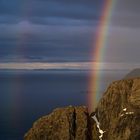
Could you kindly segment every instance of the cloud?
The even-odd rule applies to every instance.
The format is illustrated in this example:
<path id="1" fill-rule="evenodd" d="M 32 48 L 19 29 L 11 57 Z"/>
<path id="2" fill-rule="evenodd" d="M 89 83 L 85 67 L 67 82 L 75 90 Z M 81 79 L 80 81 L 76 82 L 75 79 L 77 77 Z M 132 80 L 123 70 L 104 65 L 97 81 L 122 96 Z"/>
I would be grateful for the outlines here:
<path id="1" fill-rule="evenodd" d="M 40 39 L 43 40 L 58 40 L 66 38 L 65 39 L 67 40 L 72 39 L 77 36 L 82 37 L 82 36 L 84 37 L 88 36 L 92 33 L 96 31 L 96 28 L 91 26 L 88 26 L 83 23 L 83 24 L 79 21 L 70 21 L 76 23 L 77 22 L 78 25 L 80 24 L 80 26 L 77 26 L 73 25 L 69 26 L 57 25 L 50 25 L 34 24 L 28 21 L 24 20 L 16 24 L 0 24 L 0 31 L 1 29 L 0 35 L 0 39 L 4 39 L 4 38 L 8 40 L 9 38 L 18 39 L 24 35 L 29 37 L 29 39 L 32 39 L 32 37 L 39 37 L 38 38 L 34 38 L 38 40 Z M 33 40 L 35 41 L 37 40 Z"/>
<path id="2" fill-rule="evenodd" d="M 85 19 L 87 20 L 98 19 L 100 14 L 101 4 L 101 0 L 93 0 L 95 1 L 90 0 L 85 2 L 84 0 L 77 0 L 68 2 L 61 0 L 58 1 L 54 0 L 23 0 L 25 1 L 16 0 L 8 1 L 10 0 L 6 0 L 4 1 L 0 1 L 0 11 L 1 15 L 8 16 L 14 16 L 18 19 L 23 18 L 27 18 L 31 20 L 35 18 L 39 18 L 40 20 L 44 17 L 55 17 L 77 19 Z"/>
<path id="3" fill-rule="evenodd" d="M 78 70 L 76 69 L 85 70 L 130 70 L 134 69 L 138 67 L 140 67 L 140 63 L 101 63 L 93 62 L 95 63 L 87 62 L 64 62 L 62 63 L 0 63 L 0 69 L 20 69 L 31 70 L 42 69 L 46 70 L 53 69 L 69 69 Z M 94 67 L 96 66 L 98 65 L 98 67 Z"/>
<path id="4" fill-rule="evenodd" d="M 23 60 L 27 62 L 28 61 L 32 62 L 33 61 L 66 61 L 84 61 L 89 60 L 89 54 L 94 37 L 92 35 L 96 28 L 91 27 L 93 26 L 88 26 L 83 24 L 79 26 L 75 25 L 70 26 L 56 25 L 48 25 L 36 24 L 29 22 L 31 21 L 23 20 L 18 23 L 14 24 L 0 24 L 0 31 L 1 29 L 0 36 L 0 61 L 7 61 L 19 61 Z"/>
<path id="5" fill-rule="evenodd" d="M 19 58 L 27 58 L 24 60 L 31 61 L 71 61 L 92 61 L 93 56 L 91 57 L 95 53 L 91 51 L 93 51 L 95 46 L 94 42 L 95 42 L 97 28 L 96 28 L 99 23 L 99 19 L 101 15 L 101 8 L 104 0 L 72 0 L 68 1 L 64 0 L 23 0 L 25 1 L 17 0 L 2 0 L 0 3 L 0 55 L 0 61 L 14 61 Z M 107 38 L 107 45 L 105 49 L 103 62 L 138 62 L 139 58 L 140 58 L 138 52 L 140 52 L 139 41 L 139 30 L 140 24 L 139 15 L 140 11 L 139 7 L 140 1 L 136 0 L 116 0 L 116 5 L 112 12 L 111 25 L 109 28 L 109 34 Z"/>
<path id="6" fill-rule="evenodd" d="M 25 61 L 85 61 L 90 59 L 89 53 L 91 49 L 91 45 L 94 40 L 94 34 L 96 31 L 96 27 L 99 21 L 101 4 L 102 0 L 91 0 L 87 1 L 83 0 L 73 0 L 69 1 L 59 0 L 23 0 L 25 1 L 19 0 L 5 0 L 0 2 L 0 48 L 0 61 L 17 61 L 24 58 Z"/>

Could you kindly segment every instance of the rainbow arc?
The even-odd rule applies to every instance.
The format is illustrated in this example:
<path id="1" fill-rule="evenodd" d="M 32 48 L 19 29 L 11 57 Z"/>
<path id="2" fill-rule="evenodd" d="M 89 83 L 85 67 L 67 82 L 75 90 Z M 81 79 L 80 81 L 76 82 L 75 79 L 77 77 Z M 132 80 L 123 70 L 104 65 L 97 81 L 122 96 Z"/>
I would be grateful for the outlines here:
<path id="1" fill-rule="evenodd" d="M 108 39 L 107 38 L 109 31 L 109 27 L 111 20 L 111 18 L 116 1 L 114 0 L 105 0 L 104 5 L 103 3 L 102 13 L 100 18 L 100 22 L 98 28 L 96 36 L 96 41 L 93 45 L 95 49 L 93 51 L 94 53 L 92 61 L 93 60 L 97 60 L 95 61 L 100 63 L 98 63 L 93 62 L 93 69 L 99 69 L 97 70 L 93 70 L 91 74 L 89 87 L 88 100 L 88 107 L 90 112 L 94 110 L 96 107 L 97 103 L 97 99 L 99 95 L 100 85 L 101 76 L 100 73 L 100 69 L 102 68 L 102 64 L 100 62 L 102 63 L 105 52 L 105 48 L 107 47 L 107 43 Z"/>

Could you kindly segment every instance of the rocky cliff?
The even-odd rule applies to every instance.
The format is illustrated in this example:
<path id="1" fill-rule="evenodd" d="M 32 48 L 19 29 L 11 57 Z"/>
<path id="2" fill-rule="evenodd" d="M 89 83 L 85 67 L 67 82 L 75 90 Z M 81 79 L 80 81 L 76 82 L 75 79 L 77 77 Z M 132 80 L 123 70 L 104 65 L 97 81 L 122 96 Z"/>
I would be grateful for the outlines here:
<path id="1" fill-rule="evenodd" d="M 36 122 L 35 122 L 33 126 L 25 136 L 25 140 L 72 140 L 77 139 L 82 140 L 88 139 L 88 115 L 87 108 L 85 107 L 74 107 L 70 106 L 65 108 L 60 108 L 55 110 L 49 115 L 41 118 Z"/>
<path id="2" fill-rule="evenodd" d="M 104 94 L 102 98 L 98 104 L 96 111 L 91 114 L 89 114 L 86 107 L 73 107 L 71 106 L 54 110 L 51 114 L 43 117 L 34 123 L 32 128 L 25 134 L 24 140 L 140 140 L 140 78 L 132 78 L 114 82 L 110 85 Z"/>

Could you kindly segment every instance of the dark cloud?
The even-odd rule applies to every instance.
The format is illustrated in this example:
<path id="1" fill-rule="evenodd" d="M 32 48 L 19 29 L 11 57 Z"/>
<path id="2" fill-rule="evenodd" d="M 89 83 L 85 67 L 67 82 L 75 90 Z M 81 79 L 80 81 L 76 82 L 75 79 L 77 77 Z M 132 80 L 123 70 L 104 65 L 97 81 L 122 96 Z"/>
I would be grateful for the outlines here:
<path id="1" fill-rule="evenodd" d="M 17 60 L 17 61 L 24 58 L 24 61 L 86 61 L 90 60 L 89 52 L 91 51 L 91 46 L 93 39 L 92 34 L 95 30 L 93 27 L 84 25 L 80 26 L 69 26 L 51 25 L 33 24 L 26 21 L 23 21 L 17 24 L 4 24 L 0 26 L 0 30 L 3 32 L 0 32 L 0 60 L 3 61 L 13 61 Z"/>
<path id="2" fill-rule="evenodd" d="M 59 0 L 58 1 L 54 0 L 23 0 L 25 1 L 17 0 L 13 0 L 11 1 L 7 0 L 4 0 L 0 1 L 0 17 L 4 15 L 8 17 L 7 19 L 11 16 L 21 19 L 21 18 L 38 19 L 44 21 L 43 18 L 57 17 L 76 19 L 84 19 L 89 20 L 98 19 L 99 17 L 101 6 L 101 0 L 89 0 L 88 2 L 84 0 L 73 0 L 69 1 Z M 11 20 L 13 19 L 8 19 Z"/>
<path id="3" fill-rule="evenodd" d="M 87 0 L 89 1 L 81 0 L 71 0 L 69 1 L 61 0 L 13 0 L 1 0 L 0 3 L 0 51 L 0 61 L 11 61 L 20 60 L 20 58 L 26 58 L 25 61 L 86 61 L 90 60 L 89 53 L 91 49 L 91 45 L 94 38 L 92 35 L 96 31 L 96 27 L 98 23 L 100 15 L 100 10 L 102 5 L 100 0 Z"/>
<path id="4" fill-rule="evenodd" d="M 106 0 L 0 0 L 0 61 L 14 61 L 18 59 L 23 58 L 27 61 L 91 61 L 91 51 L 95 47 L 94 44 L 96 36 L 97 26 L 98 25 L 102 10 L 102 7 Z M 108 35 L 106 51 L 108 55 L 106 55 L 103 61 L 111 62 L 134 61 L 138 61 L 139 56 L 138 52 L 140 52 L 139 41 L 138 36 L 139 38 L 140 17 L 139 19 L 140 7 L 139 9 L 140 1 L 138 0 L 114 0 L 116 3 L 114 8 L 112 12 L 111 22 Z M 131 58 L 130 56 L 132 51 L 134 54 Z M 134 44 L 133 50 L 131 51 Z"/>

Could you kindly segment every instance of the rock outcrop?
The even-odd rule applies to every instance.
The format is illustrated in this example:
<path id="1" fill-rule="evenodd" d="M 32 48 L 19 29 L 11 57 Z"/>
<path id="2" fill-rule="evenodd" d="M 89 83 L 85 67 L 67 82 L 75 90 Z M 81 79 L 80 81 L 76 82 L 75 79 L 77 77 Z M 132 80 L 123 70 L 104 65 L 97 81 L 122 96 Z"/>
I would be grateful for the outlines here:
<path id="1" fill-rule="evenodd" d="M 88 114 L 87 107 L 68 107 L 54 110 L 50 115 L 43 117 L 36 121 L 31 129 L 25 134 L 24 140 L 140 140 L 140 78 L 133 78 L 131 79 L 127 79 L 114 82 L 110 85 L 104 94 L 98 105 L 96 109 L 92 114 Z"/>
<path id="2" fill-rule="evenodd" d="M 24 139 L 27 140 L 87 140 L 89 139 L 88 128 L 88 120 L 89 116 L 88 115 L 87 108 L 83 106 L 79 107 L 74 107 L 70 106 L 65 108 L 56 109 L 49 115 L 41 118 L 37 121 L 35 122 L 33 126 L 25 136 Z"/>
<path id="3" fill-rule="evenodd" d="M 112 83 L 104 94 L 102 99 L 100 101 L 96 110 L 96 112 L 101 129 L 105 132 L 103 136 L 103 140 L 140 140 L 140 78 L 134 78 L 136 79 L 131 79 L 118 81 Z M 98 130 L 94 131 L 96 129 L 92 129 L 92 135 L 97 134 Z M 91 127 L 95 127 L 94 125 Z"/>
<path id="4" fill-rule="evenodd" d="M 139 77 L 140 77 L 140 68 L 136 68 L 138 69 L 135 69 L 128 73 L 125 77 L 125 79 L 128 79 L 136 77 L 134 78 Z"/>

